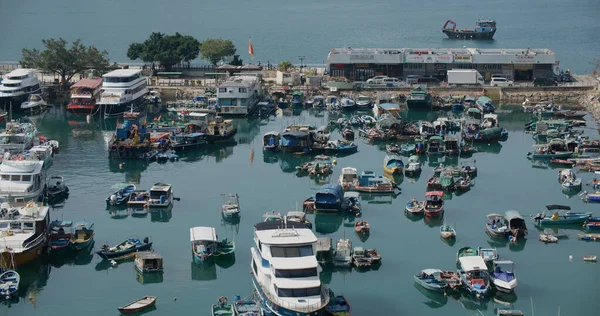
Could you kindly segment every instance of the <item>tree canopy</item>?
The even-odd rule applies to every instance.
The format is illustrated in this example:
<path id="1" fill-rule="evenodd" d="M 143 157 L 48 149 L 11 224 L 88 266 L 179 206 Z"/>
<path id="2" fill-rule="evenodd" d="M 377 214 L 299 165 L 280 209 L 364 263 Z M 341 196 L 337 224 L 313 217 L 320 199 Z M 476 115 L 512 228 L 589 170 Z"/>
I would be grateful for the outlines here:
<path id="1" fill-rule="evenodd" d="M 127 57 L 134 61 L 138 59 L 148 63 L 158 63 L 160 67 L 166 70 L 170 70 L 173 66 L 182 62 L 189 62 L 198 57 L 200 46 L 200 42 L 192 36 L 178 34 L 172 35 L 168 35 L 158 32 L 154 32 L 142 43 L 131 43 L 127 52 Z"/>
<path id="2" fill-rule="evenodd" d="M 293 68 L 293 63 L 292 65 L 291 61 L 285 60 L 279 63 L 277 67 L 278 69 L 279 70 L 284 72 L 288 71 L 288 70 Z"/>
<path id="3" fill-rule="evenodd" d="M 75 74 L 84 72 L 85 70 L 92 69 L 99 71 L 103 71 L 109 68 L 109 60 L 107 51 L 99 51 L 95 46 L 86 46 L 82 44 L 80 39 L 75 40 L 69 48 L 66 40 L 61 38 L 57 39 L 45 39 L 41 41 L 46 48 L 41 51 L 37 49 L 32 49 L 22 48 L 22 58 L 20 62 L 21 66 L 27 68 L 36 68 L 46 72 L 54 73 L 60 76 L 63 86 L 67 84 Z"/>
<path id="4" fill-rule="evenodd" d="M 205 39 L 200 46 L 200 52 L 202 55 L 202 59 L 207 60 L 213 65 L 217 65 L 220 60 L 221 62 L 224 58 L 234 56 L 236 53 L 236 49 L 234 45 L 231 40 L 215 39 Z"/>

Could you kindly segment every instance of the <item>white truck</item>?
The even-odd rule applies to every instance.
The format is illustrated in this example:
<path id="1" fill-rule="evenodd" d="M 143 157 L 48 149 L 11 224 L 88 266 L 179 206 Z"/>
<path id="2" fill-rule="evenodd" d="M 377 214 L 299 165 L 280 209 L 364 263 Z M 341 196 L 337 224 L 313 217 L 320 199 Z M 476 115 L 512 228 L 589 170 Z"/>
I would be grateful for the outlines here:
<path id="1" fill-rule="evenodd" d="M 484 81 L 483 77 L 477 70 L 473 69 L 453 69 L 451 70 L 447 70 L 447 81 L 449 85 L 483 85 Z"/>

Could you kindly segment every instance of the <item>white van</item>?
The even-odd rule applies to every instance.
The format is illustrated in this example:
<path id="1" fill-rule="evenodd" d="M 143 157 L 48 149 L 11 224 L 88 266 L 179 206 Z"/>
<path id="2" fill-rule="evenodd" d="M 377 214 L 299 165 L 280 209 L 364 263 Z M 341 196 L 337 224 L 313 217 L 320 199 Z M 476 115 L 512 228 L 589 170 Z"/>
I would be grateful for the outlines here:
<path id="1" fill-rule="evenodd" d="M 388 77 L 390 78 L 384 78 L 382 84 L 385 84 L 387 88 L 388 87 L 395 87 L 400 85 L 401 83 L 401 81 L 397 78 Z"/>
<path id="2" fill-rule="evenodd" d="M 502 77 L 493 77 L 491 80 L 491 81 L 490 85 L 494 87 L 512 87 L 514 84 L 514 82 Z"/>

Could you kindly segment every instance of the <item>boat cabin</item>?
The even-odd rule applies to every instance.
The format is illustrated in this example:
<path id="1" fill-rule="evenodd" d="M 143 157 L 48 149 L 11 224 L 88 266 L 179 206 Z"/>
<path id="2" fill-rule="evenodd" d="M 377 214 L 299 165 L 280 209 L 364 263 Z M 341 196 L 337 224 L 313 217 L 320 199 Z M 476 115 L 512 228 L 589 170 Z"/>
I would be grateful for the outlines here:
<path id="1" fill-rule="evenodd" d="M 166 206 L 171 203 L 172 199 L 172 186 L 169 184 L 160 183 L 156 183 L 155 185 L 151 187 L 149 191 L 150 193 L 149 205 L 151 206 L 155 204 L 162 206 Z"/>
<path id="2" fill-rule="evenodd" d="M 440 136 L 433 136 L 429 138 L 428 149 L 428 154 L 442 154 L 445 152 L 444 149 L 444 139 Z"/>
<path id="3" fill-rule="evenodd" d="M 28 200 L 35 199 L 42 193 L 45 183 L 45 176 L 43 170 L 44 161 L 11 160 L 6 158 L 11 154 L 6 154 L 4 159 L 0 167 L 0 197 L 12 198 L 16 202 L 24 202 Z"/>
<path id="4" fill-rule="evenodd" d="M 212 256 L 212 254 L 216 252 L 217 246 L 217 239 L 218 237 L 216 233 L 215 228 L 201 226 L 197 227 L 190 228 L 190 238 L 193 254 L 200 256 Z"/>
<path id="5" fill-rule="evenodd" d="M 226 136 L 234 133 L 236 129 L 233 124 L 233 120 L 224 120 L 222 117 L 218 116 L 214 120 L 209 123 L 206 132 L 206 134 L 213 136 Z"/>
<path id="6" fill-rule="evenodd" d="M 275 131 L 271 131 L 266 133 L 263 137 L 263 147 L 272 151 L 277 151 L 275 150 L 279 149 L 281 138 L 281 134 Z"/>
<path id="7" fill-rule="evenodd" d="M 528 232 L 524 218 L 518 212 L 514 210 L 506 211 L 504 217 L 508 224 L 508 228 L 513 236 L 525 236 Z"/>
<path id="8" fill-rule="evenodd" d="M 455 154 L 459 153 L 460 149 L 459 141 L 457 137 L 447 136 L 445 137 L 444 138 L 444 145 L 445 149 L 448 154 Z"/>
<path id="9" fill-rule="evenodd" d="M 343 190 L 340 184 L 324 184 L 315 195 L 315 211 L 338 211 L 341 207 L 343 200 Z"/>
<path id="10" fill-rule="evenodd" d="M 332 105 L 336 105 L 339 104 L 339 100 L 338 96 L 332 95 L 328 95 L 326 99 L 326 104 Z"/>
<path id="11" fill-rule="evenodd" d="M 46 240 L 47 229 L 50 223 L 49 214 L 49 207 L 40 203 L 28 202 L 25 206 L 15 207 L 5 202 L 0 205 L 0 236 L 2 239 L 2 246 L 10 259 L 10 254 L 14 254 L 14 265 L 18 265 L 26 263 L 28 259 L 21 256 L 24 252 L 29 251 L 43 244 Z M 7 268 L 12 262 L 2 262 L 0 266 Z M 32 256 L 25 254 L 29 259 L 37 258 L 36 254 Z"/>
<path id="12" fill-rule="evenodd" d="M 289 152 L 300 152 L 307 151 L 312 145 L 312 138 L 310 133 L 306 131 L 302 131 L 298 130 L 299 131 L 285 131 L 281 136 L 281 146 L 284 151 Z"/>
<path id="13" fill-rule="evenodd" d="M 163 257 L 157 253 L 148 251 L 142 251 L 136 253 L 135 260 L 135 267 L 139 272 L 144 273 L 159 272 L 163 272 Z"/>
<path id="14" fill-rule="evenodd" d="M 427 121 L 420 121 L 419 124 L 419 134 L 423 136 L 428 136 L 435 135 L 436 132 L 434 128 L 432 123 Z"/>
<path id="15" fill-rule="evenodd" d="M 467 110 L 466 114 L 468 118 L 476 120 L 481 121 L 483 117 L 481 110 L 475 107 L 472 107 Z"/>
<path id="16" fill-rule="evenodd" d="M 483 121 L 481 125 L 484 128 L 500 127 L 499 126 L 498 116 L 495 114 L 485 114 L 483 117 Z"/>
<path id="17" fill-rule="evenodd" d="M 376 119 L 384 114 L 388 114 L 392 117 L 397 119 L 401 119 L 401 108 L 399 104 L 391 103 L 380 103 L 377 107 Z"/>
<path id="18" fill-rule="evenodd" d="M 343 168 L 342 169 L 341 174 L 339 178 L 339 183 L 343 188 L 345 190 L 352 190 L 358 182 L 358 176 L 357 169 L 355 168 L 349 167 L 345 167 Z"/>

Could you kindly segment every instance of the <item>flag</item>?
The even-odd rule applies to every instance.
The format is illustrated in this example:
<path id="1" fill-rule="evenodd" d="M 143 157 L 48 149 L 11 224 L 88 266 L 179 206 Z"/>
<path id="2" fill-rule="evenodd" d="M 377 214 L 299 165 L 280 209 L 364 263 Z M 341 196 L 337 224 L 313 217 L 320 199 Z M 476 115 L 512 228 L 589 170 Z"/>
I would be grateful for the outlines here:
<path id="1" fill-rule="evenodd" d="M 249 40 L 248 53 L 252 56 L 250 57 L 254 58 L 254 51 L 253 46 L 251 42 L 251 41 L 250 37 Z"/>

